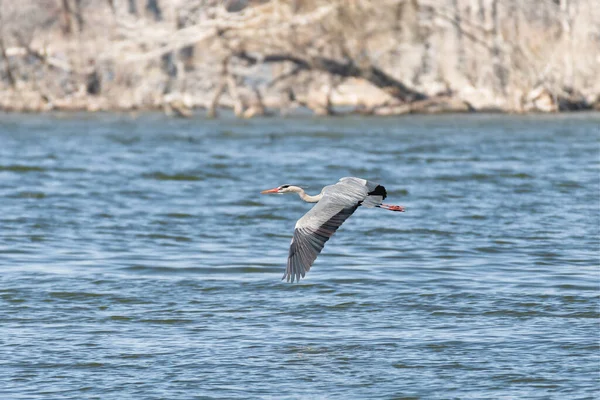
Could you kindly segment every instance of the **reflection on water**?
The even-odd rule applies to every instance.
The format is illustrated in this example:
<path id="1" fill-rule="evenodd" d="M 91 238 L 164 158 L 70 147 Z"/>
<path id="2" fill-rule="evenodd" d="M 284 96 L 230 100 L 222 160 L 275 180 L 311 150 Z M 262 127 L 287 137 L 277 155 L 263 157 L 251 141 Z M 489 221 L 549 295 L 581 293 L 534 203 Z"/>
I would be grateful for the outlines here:
<path id="1" fill-rule="evenodd" d="M 172 120 L 157 116 L 98 115 L 84 116 L 1 115 L 0 126 L 0 263 L 3 272 L 0 276 L 0 393 L 6 398 L 251 398 L 594 398 L 597 393 L 600 254 L 600 117 L 590 114 L 555 116 L 431 116 L 379 119 L 353 117 L 341 119 Z M 287 183 L 305 186 L 311 195 L 344 176 L 358 176 L 382 182 L 388 190 L 390 202 L 407 206 L 404 214 L 361 208 L 333 236 L 303 282 L 292 285 L 280 282 L 295 221 L 311 207 L 294 196 L 259 196 L 260 190 Z"/>

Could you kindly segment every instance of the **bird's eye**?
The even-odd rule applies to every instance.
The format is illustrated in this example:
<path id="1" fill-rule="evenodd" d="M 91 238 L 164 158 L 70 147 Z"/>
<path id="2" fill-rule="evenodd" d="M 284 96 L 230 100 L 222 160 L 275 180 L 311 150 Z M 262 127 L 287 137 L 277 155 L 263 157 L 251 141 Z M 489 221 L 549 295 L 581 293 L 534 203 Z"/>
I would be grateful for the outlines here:
<path id="1" fill-rule="evenodd" d="M 280 189 L 284 189 L 289 187 L 291 185 L 284 185 L 280 186 Z"/>

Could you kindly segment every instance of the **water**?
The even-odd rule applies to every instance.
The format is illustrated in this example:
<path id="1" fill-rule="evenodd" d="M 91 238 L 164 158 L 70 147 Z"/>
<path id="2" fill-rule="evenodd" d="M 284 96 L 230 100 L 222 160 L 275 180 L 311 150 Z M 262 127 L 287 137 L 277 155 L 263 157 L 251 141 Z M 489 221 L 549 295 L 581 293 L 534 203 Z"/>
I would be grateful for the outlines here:
<path id="1" fill-rule="evenodd" d="M 600 372 L 600 116 L 592 114 L 548 116 L 433 116 L 394 118 L 203 120 L 175 120 L 156 115 L 115 115 L 69 116 L 0 115 L 0 396 L 4 399 L 172 399 L 231 398 L 598 399 Z M 378 180 L 388 188 L 389 202 L 406 206 L 406 214 L 360 208 L 330 240 L 305 280 L 293 285 L 280 282 L 295 221 L 311 207 L 296 196 L 261 196 L 258 191 L 286 183 L 308 186 L 311 195 L 346 175 Z"/>

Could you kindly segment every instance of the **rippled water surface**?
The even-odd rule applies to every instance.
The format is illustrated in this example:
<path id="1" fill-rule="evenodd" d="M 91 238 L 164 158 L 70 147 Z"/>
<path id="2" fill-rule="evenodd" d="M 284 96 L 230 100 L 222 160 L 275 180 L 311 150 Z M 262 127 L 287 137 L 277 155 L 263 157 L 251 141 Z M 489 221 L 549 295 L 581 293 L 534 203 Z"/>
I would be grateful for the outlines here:
<path id="1" fill-rule="evenodd" d="M 599 309 L 600 279 L 600 116 L 591 114 L 552 116 L 440 116 L 379 119 L 366 118 L 230 120 L 175 120 L 156 115 L 128 116 L 0 115 L 0 396 L 4 399 L 142 399 L 233 398 L 598 399 L 600 387 Z M 286 183 L 307 186 L 312 194 L 347 175 L 377 180 L 387 187 L 390 203 L 405 205 L 407 213 L 393 213 L 378 209 L 359 209 L 328 243 L 305 280 L 296 285 L 280 282 L 295 221 L 312 207 L 295 196 L 260 196 L 259 191 Z"/>

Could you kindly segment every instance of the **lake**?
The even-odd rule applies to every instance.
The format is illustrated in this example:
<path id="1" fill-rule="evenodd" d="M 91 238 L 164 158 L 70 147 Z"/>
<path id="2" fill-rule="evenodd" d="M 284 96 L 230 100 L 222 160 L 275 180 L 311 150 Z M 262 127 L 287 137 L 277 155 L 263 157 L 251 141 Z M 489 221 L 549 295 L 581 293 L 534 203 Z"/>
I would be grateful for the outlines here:
<path id="1" fill-rule="evenodd" d="M 157 114 L 59 114 L 37 115 L 0 114 L 0 396 L 4 399 L 314 399 L 598 399 L 600 384 L 600 114 L 407 116 L 390 118 L 298 118 L 238 120 L 171 119 Z M 360 208 L 329 241 L 304 280 L 293 284 L 281 282 L 295 221 L 312 207 L 295 196 L 260 195 L 259 191 L 284 184 L 304 185 L 311 194 L 347 175 L 378 181 L 388 189 L 387 202 L 406 206 L 406 213 Z"/>

